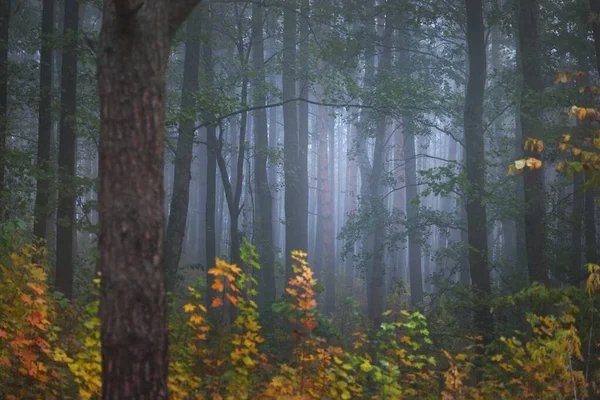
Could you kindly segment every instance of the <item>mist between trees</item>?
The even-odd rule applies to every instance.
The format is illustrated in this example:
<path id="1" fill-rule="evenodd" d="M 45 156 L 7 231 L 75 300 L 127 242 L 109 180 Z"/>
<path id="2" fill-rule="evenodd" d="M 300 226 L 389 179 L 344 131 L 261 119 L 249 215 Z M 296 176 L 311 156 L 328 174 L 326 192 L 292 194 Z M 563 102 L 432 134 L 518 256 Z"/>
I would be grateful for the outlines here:
<path id="1" fill-rule="evenodd" d="M 599 283 L 597 189 L 599 183 L 600 113 L 596 108 L 600 75 L 600 0 L 158 0 L 152 1 L 0 0 L 0 397 L 7 398 L 178 398 L 509 398 L 595 398 L 598 379 L 597 290 Z"/>

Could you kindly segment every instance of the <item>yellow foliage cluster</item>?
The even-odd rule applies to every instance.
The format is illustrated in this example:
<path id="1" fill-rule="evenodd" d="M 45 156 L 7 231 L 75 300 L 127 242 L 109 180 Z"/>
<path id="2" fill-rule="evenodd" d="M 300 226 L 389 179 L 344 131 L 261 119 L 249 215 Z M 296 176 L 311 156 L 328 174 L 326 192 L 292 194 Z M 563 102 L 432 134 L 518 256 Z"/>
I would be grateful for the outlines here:
<path id="1" fill-rule="evenodd" d="M 59 357 L 64 353 L 59 346 L 57 338 L 59 331 L 56 325 L 56 301 L 48 292 L 47 276 L 43 266 L 33 261 L 45 259 L 44 249 L 31 245 L 26 245 L 19 252 L 11 253 L 8 261 L 0 265 L 0 398 L 19 399 L 28 396 L 45 396 L 49 394 L 58 396 L 61 388 L 60 383 L 64 375 L 64 369 Z"/>
<path id="2" fill-rule="evenodd" d="M 294 252 L 294 277 L 287 282 L 289 329 L 293 346 L 288 363 L 277 365 L 262 351 L 264 339 L 255 300 L 257 283 L 252 274 L 254 252 L 248 252 L 241 267 L 219 259 L 209 272 L 215 279 L 210 283 L 220 299 L 207 308 L 201 291 L 189 287 L 190 300 L 182 306 L 184 323 L 171 323 L 172 345 L 170 349 L 169 390 L 173 399 L 432 399 L 530 399 L 587 398 L 596 385 L 594 375 L 587 380 L 582 368 L 585 363 L 572 306 L 568 307 L 559 317 L 528 314 L 529 332 L 500 338 L 492 353 L 484 353 L 480 338 L 465 338 L 469 344 L 458 355 L 437 346 L 430 338 L 426 318 L 418 312 L 386 310 L 383 324 L 375 332 L 353 332 L 353 344 L 347 349 L 333 344 L 317 333 L 319 324 L 315 287 L 317 283 L 303 253 Z M 43 250 L 32 246 L 26 246 L 6 259 L 11 262 L 0 264 L 0 363 L 0 397 L 10 399 L 33 398 L 61 398 L 98 399 L 101 393 L 100 338 L 97 300 L 80 310 L 74 305 L 63 306 L 49 293 L 46 274 L 42 266 L 31 261 L 43 258 Z M 590 264 L 586 291 L 593 297 L 600 289 L 600 266 Z M 231 306 L 236 316 L 224 331 L 210 311 L 225 310 Z M 57 317 L 62 313 L 78 321 L 68 333 L 58 327 L 66 324 Z"/>

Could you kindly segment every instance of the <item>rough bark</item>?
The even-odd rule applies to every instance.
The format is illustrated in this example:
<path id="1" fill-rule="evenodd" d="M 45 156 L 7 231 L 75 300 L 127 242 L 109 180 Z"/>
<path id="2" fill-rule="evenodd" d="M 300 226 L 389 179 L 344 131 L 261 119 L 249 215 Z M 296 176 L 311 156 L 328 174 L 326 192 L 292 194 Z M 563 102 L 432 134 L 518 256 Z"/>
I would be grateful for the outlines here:
<path id="1" fill-rule="evenodd" d="M 33 232 L 34 238 L 46 240 L 47 234 L 50 200 L 50 152 L 52 140 L 52 116 L 51 105 L 53 53 L 51 42 L 51 38 L 54 32 L 54 0 L 44 0 L 42 6 L 42 16 L 40 62 L 40 92 L 38 126 L 37 166 L 39 175 L 36 184 L 36 194 L 34 210 L 34 225 Z"/>
<path id="2" fill-rule="evenodd" d="M 79 20 L 79 2 L 75 0 L 66 0 L 64 4 L 64 34 L 65 44 L 63 50 L 61 72 L 61 90 L 60 103 L 61 107 L 59 127 L 59 151 L 58 155 L 59 181 L 57 219 L 56 275 L 55 280 L 56 288 L 68 298 L 72 298 L 73 286 L 73 269 L 74 235 L 76 228 L 76 216 L 75 212 L 76 200 L 75 182 L 76 170 L 76 133 L 77 129 L 76 118 L 77 92 L 77 40 Z"/>
<path id="3" fill-rule="evenodd" d="M 262 288 L 261 292 L 262 308 L 267 310 L 271 303 L 275 301 L 274 251 L 272 209 L 272 198 L 269 179 L 267 169 L 267 157 L 269 150 L 266 108 L 256 110 L 253 114 L 254 120 L 255 158 L 254 163 L 254 177 L 256 184 L 256 208 L 255 237 L 262 270 L 261 283 Z M 256 77 L 253 82 L 253 101 L 255 108 L 266 105 L 264 58 L 264 45 L 263 30 L 264 24 L 263 9 L 262 5 L 254 4 L 252 10 L 252 20 L 253 50 L 252 59 L 254 72 Z"/>
<path id="4" fill-rule="evenodd" d="M 103 24 L 98 45 L 98 84 L 100 99 L 100 195 L 99 199 L 100 227 L 100 261 L 102 272 L 102 283 L 100 305 L 102 356 L 102 398 L 107 399 L 167 399 L 167 329 L 163 258 L 164 231 L 163 188 L 163 137 L 166 91 L 166 71 L 171 37 L 196 4 L 198 0 L 159 0 L 149 3 L 133 3 L 126 0 L 106 0 L 103 15 Z"/>
<path id="5" fill-rule="evenodd" d="M 519 0 L 519 40 L 521 59 L 521 70 L 523 77 L 523 88 L 520 112 L 522 135 L 533 138 L 540 138 L 542 126 L 537 103 L 531 96 L 543 91 L 543 86 L 539 53 L 540 45 L 538 38 L 537 25 L 539 6 L 538 0 Z M 545 212 L 544 189 L 544 176 L 543 171 L 531 171 L 525 170 L 524 175 L 525 199 L 525 233 L 529 278 L 531 283 L 535 282 L 548 283 L 548 269 L 545 251 Z M 534 157 L 539 156 L 526 151 L 525 157 Z"/>
<path id="6" fill-rule="evenodd" d="M 475 326 L 478 334 L 483 336 L 485 343 L 489 343 L 493 335 L 493 320 L 486 301 L 491 292 L 491 287 L 487 249 L 486 208 L 483 201 L 485 193 L 485 159 L 483 117 L 483 104 L 486 76 L 485 30 L 483 20 L 483 11 L 482 0 L 466 0 L 468 58 L 469 62 L 469 75 L 467 87 L 464 116 L 464 135 L 466 147 L 465 151 L 467 179 L 469 183 L 469 191 L 466 205 L 470 271 L 473 289 L 482 296 L 475 305 Z"/>
<path id="7" fill-rule="evenodd" d="M 195 116 L 194 105 L 194 92 L 198 91 L 199 81 L 201 22 L 198 10 L 190 18 L 186 24 L 186 32 L 185 53 L 182 88 L 182 100 L 181 104 L 182 116 L 179 122 L 179 130 L 174 165 L 174 177 L 172 195 L 166 233 L 165 254 L 165 274 L 167 291 L 174 291 L 177 280 L 177 273 L 182 251 L 188 213 L 189 203 L 192 155 L 193 151 L 195 118 L 188 115 Z"/>

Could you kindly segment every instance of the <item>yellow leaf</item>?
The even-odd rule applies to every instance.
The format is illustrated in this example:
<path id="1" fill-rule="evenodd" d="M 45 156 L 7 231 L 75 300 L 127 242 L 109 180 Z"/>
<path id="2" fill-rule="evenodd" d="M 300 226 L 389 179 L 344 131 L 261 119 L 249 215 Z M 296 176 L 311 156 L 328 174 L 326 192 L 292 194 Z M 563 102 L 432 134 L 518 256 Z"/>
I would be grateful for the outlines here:
<path id="1" fill-rule="evenodd" d="M 537 140 L 536 145 L 536 149 L 538 153 L 542 153 L 542 152 L 544 148 L 544 144 L 542 140 Z"/>
<path id="2" fill-rule="evenodd" d="M 525 159 L 521 159 L 514 162 L 515 167 L 517 170 L 521 170 L 525 167 L 526 163 L 526 161 Z"/>
<path id="3" fill-rule="evenodd" d="M 364 361 L 360 366 L 360 368 L 363 372 L 367 373 L 371 371 L 373 368 L 373 367 L 368 361 Z"/>
<path id="4" fill-rule="evenodd" d="M 565 83 L 568 81 L 567 74 L 564 72 L 560 71 L 556 73 L 556 74 L 554 82 L 556 83 L 560 82 L 561 83 Z"/>
<path id="5" fill-rule="evenodd" d="M 569 142 L 572 136 L 571 134 L 563 134 L 562 136 L 563 138 L 563 142 L 567 143 L 568 142 Z"/>
<path id="6" fill-rule="evenodd" d="M 569 146 L 568 144 L 564 143 L 560 143 L 559 146 L 559 150 L 561 151 L 565 151 Z"/>
<path id="7" fill-rule="evenodd" d="M 185 304 L 183 308 L 186 313 L 189 312 L 193 312 L 196 308 L 196 306 L 192 304 Z"/>
<path id="8" fill-rule="evenodd" d="M 572 154 L 575 156 L 579 156 L 581 154 L 582 150 L 578 148 L 572 148 Z"/>

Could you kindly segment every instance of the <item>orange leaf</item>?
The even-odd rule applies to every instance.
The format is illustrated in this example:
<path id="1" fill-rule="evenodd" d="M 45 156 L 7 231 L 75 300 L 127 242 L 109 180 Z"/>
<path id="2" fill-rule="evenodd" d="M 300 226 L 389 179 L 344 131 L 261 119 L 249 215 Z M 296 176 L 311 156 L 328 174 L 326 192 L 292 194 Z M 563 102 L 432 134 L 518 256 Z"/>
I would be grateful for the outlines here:
<path id="1" fill-rule="evenodd" d="M 231 294 L 226 293 L 225 295 L 234 306 L 236 306 L 238 301 L 236 297 L 229 295 Z"/>
<path id="2" fill-rule="evenodd" d="M 224 286 L 220 279 L 215 279 L 214 283 L 212 284 L 211 288 L 218 291 L 219 292 L 223 292 L 224 288 Z"/>
<path id="3" fill-rule="evenodd" d="M 212 302 L 211 307 L 215 308 L 223 305 L 223 303 L 221 299 L 217 297 L 215 297 Z"/>
<path id="4" fill-rule="evenodd" d="M 39 295 L 41 295 L 44 293 L 44 289 L 41 288 L 33 283 L 27 283 L 28 288 L 29 287 L 35 292 Z"/>
<path id="5" fill-rule="evenodd" d="M 1 329 L 0 330 L 0 338 L 7 338 L 8 336 L 7 332 Z"/>

